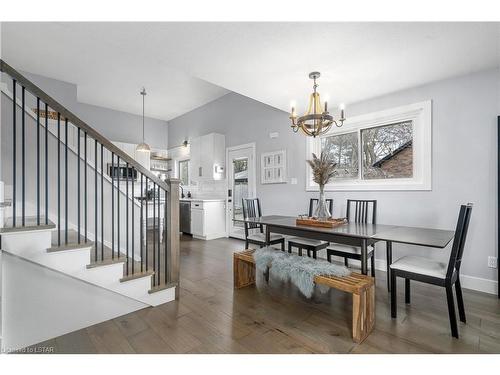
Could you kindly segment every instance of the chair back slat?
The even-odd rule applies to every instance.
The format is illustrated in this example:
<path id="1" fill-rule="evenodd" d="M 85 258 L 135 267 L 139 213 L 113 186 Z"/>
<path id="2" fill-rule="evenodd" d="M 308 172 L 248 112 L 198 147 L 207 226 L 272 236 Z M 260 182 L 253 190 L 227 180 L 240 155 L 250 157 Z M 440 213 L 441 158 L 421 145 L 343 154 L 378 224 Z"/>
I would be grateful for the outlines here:
<path id="1" fill-rule="evenodd" d="M 346 217 L 349 222 L 362 223 L 369 223 L 376 224 L 376 214 L 377 200 L 357 200 L 347 199 Z"/>
<path id="2" fill-rule="evenodd" d="M 448 265 L 446 278 L 451 278 L 456 269 L 457 273 L 458 273 L 460 269 L 463 254 L 468 230 L 473 204 L 469 203 L 466 205 L 461 205 L 458 218 L 455 232 L 454 239 L 451 251 Z"/>
<path id="3" fill-rule="evenodd" d="M 243 198 L 242 203 L 243 215 L 244 219 L 251 218 L 258 218 L 262 216 L 260 202 L 258 198 Z M 245 229 L 245 233 L 248 237 L 248 229 L 254 229 L 258 228 L 262 232 L 263 230 L 262 225 L 257 223 L 250 223 L 244 222 Z"/>
<path id="4" fill-rule="evenodd" d="M 311 198 L 309 204 L 309 209 L 308 216 L 311 217 L 313 216 L 315 205 L 317 205 L 319 201 L 319 199 L 315 198 Z M 326 201 L 329 207 L 329 211 L 331 215 L 333 212 L 333 199 L 326 199 Z"/>

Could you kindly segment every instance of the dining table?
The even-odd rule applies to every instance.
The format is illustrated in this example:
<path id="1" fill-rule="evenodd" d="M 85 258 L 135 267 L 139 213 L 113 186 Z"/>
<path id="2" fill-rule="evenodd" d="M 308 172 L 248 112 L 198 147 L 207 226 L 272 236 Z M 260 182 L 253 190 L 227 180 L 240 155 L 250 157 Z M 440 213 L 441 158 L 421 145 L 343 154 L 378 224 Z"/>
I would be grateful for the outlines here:
<path id="1" fill-rule="evenodd" d="M 234 220 L 249 223 L 260 224 L 265 227 L 266 243 L 269 244 L 271 233 L 314 239 L 345 245 L 359 247 L 361 251 L 361 272 L 366 275 L 368 270 L 368 246 L 381 241 L 386 243 L 387 270 L 389 273 L 392 260 L 392 243 L 397 243 L 441 249 L 445 248 L 454 237 L 455 232 L 451 230 L 380 224 L 346 222 L 332 228 L 296 224 L 297 217 L 276 215 L 271 215 L 253 218 L 239 219 Z M 387 286 L 390 291 L 390 277 L 387 277 Z"/>

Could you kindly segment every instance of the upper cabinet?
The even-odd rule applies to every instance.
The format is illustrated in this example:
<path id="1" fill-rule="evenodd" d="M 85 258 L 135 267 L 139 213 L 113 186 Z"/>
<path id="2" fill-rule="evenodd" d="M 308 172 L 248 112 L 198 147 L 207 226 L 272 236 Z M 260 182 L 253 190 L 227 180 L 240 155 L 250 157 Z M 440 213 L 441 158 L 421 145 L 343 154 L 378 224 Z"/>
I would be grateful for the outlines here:
<path id="1" fill-rule="evenodd" d="M 190 178 L 191 182 L 195 182 L 202 180 L 223 180 L 225 177 L 225 136 L 217 133 L 211 133 L 191 140 L 190 151 Z"/>

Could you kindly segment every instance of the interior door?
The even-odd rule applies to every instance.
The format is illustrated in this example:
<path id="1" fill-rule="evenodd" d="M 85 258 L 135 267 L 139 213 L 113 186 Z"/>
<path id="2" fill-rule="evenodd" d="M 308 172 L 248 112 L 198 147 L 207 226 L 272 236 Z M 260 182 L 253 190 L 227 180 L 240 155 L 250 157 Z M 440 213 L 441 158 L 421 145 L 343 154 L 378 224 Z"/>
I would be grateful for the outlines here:
<path id="1" fill-rule="evenodd" d="M 228 215 L 228 227 L 229 236 L 232 237 L 244 239 L 244 225 L 240 222 L 234 222 L 234 219 L 243 219 L 242 204 L 242 198 L 255 197 L 256 193 L 255 182 L 255 147 L 252 145 L 228 149 Z"/>

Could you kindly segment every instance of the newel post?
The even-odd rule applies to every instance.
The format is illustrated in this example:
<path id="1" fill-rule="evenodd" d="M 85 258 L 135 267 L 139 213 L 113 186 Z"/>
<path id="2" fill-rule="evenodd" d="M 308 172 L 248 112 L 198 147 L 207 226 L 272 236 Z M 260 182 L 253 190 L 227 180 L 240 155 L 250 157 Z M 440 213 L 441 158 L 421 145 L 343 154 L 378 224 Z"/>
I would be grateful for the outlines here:
<path id="1" fill-rule="evenodd" d="M 167 233 L 167 245 L 169 250 L 167 254 L 167 262 L 169 270 L 169 279 L 171 283 L 176 283 L 175 298 L 179 299 L 179 287 L 180 289 L 179 281 L 180 259 L 180 237 L 179 214 L 179 188 L 180 180 L 174 178 L 167 180 L 170 190 L 167 195 L 168 196 L 167 203 L 167 227 L 166 225 Z"/>

